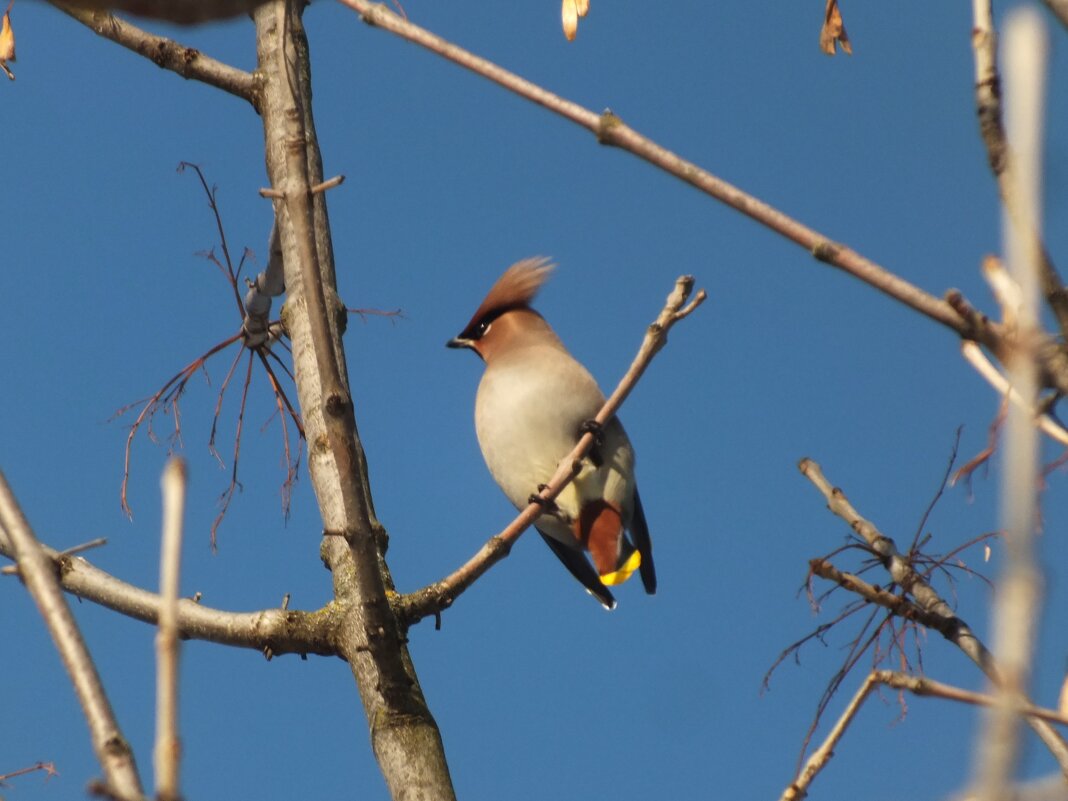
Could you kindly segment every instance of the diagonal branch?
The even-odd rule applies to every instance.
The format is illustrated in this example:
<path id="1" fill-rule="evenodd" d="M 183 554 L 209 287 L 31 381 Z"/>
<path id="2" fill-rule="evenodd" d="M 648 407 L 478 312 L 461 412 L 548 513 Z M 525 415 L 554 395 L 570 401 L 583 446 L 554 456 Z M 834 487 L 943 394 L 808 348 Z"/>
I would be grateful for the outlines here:
<path id="1" fill-rule="evenodd" d="M 343 4 L 355 10 L 367 24 L 381 28 L 429 50 L 590 131 L 601 144 L 617 147 L 638 157 L 689 184 L 809 251 L 816 259 L 839 269 L 967 339 L 973 339 L 1000 356 L 1005 352 L 1003 326 L 980 315 L 963 315 L 958 308 L 960 304 L 959 293 L 955 293 L 956 304 L 932 295 L 843 244 L 837 242 L 654 142 L 628 126 L 610 110 L 598 114 L 547 90 L 404 19 L 383 5 L 365 0 L 340 0 Z M 1045 382 L 1068 395 L 1068 355 L 1050 339 L 1039 348 Z"/>
<path id="2" fill-rule="evenodd" d="M 588 431 L 580 439 L 573 450 L 563 459 L 552 478 L 539 494 L 540 502 L 532 502 L 502 531 L 488 541 L 470 560 L 444 579 L 423 589 L 401 597 L 397 600 L 398 616 L 410 625 L 430 615 L 438 615 L 493 565 L 508 555 L 515 541 L 540 516 L 545 504 L 553 501 L 578 473 L 583 458 L 592 446 L 596 437 Z M 687 305 L 694 282 L 693 276 L 680 276 L 659 316 L 650 326 L 636 356 L 628 370 L 594 419 L 603 426 L 612 418 L 635 386 L 655 355 L 666 343 L 670 328 L 697 308 L 707 297 L 702 288 Z"/>
<path id="3" fill-rule="evenodd" d="M 1055 15 L 1062 25 L 1068 28 L 1068 0 L 1044 0 L 1045 6 Z"/>
<path id="4" fill-rule="evenodd" d="M 144 797 L 133 754 L 119 727 L 97 671 L 75 620 L 64 598 L 51 562 L 33 533 L 4 475 L 0 473 L 0 547 L 9 548 L 17 562 L 21 578 L 36 603 L 70 677 L 88 724 L 95 755 L 105 774 L 108 791 L 121 801 L 134 801 Z"/>
<path id="5" fill-rule="evenodd" d="M 161 68 L 171 71 L 186 79 L 196 80 L 248 101 L 258 111 L 259 103 L 256 80 L 253 74 L 231 66 L 205 55 L 195 48 L 187 47 L 170 39 L 150 33 L 104 10 L 91 10 L 55 0 L 53 5 L 96 33 L 148 59 Z"/>
<path id="6" fill-rule="evenodd" d="M 948 617 L 938 613 L 926 610 L 905 596 L 896 594 L 864 580 L 857 575 L 840 570 L 825 558 L 811 559 L 809 565 L 811 574 L 835 583 L 847 591 L 858 595 L 870 603 L 884 607 L 896 616 L 939 632 L 952 641 L 959 630 L 960 622 L 956 616 Z"/>

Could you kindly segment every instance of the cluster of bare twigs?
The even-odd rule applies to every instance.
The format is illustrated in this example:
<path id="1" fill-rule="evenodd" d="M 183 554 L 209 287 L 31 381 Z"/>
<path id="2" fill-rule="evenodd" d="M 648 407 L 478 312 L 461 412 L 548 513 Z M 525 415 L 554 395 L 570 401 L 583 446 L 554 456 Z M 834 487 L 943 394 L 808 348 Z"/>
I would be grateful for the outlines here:
<path id="1" fill-rule="evenodd" d="M 782 795 L 783 801 L 795 801 L 805 796 L 812 781 L 830 759 L 837 744 L 868 694 L 880 685 L 897 689 L 903 715 L 906 704 L 902 692 L 943 697 L 949 700 L 994 706 L 994 698 L 953 688 L 910 674 L 923 672 L 922 629 L 938 632 L 967 656 L 996 684 L 1001 674 L 993 655 L 948 601 L 931 584 L 937 574 L 948 580 L 952 590 L 954 571 L 986 579 L 957 559 L 964 550 L 987 541 L 997 533 L 987 533 L 974 538 L 944 555 L 925 554 L 920 550 L 929 539 L 922 534 L 928 517 L 945 488 L 954 462 L 950 460 L 938 491 L 925 512 L 908 551 L 899 552 L 893 540 L 857 512 L 841 489 L 830 483 L 816 462 L 804 458 L 798 467 L 826 499 L 830 510 L 848 524 L 853 533 L 849 544 L 826 557 L 812 560 L 806 586 L 811 601 L 818 605 L 839 588 L 858 596 L 846 604 L 835 618 L 784 650 L 765 677 L 765 686 L 775 667 L 811 640 L 821 640 L 832 629 L 864 609 L 869 613 L 847 648 L 847 655 L 823 692 L 802 748 L 802 760 L 829 702 L 866 652 L 871 654 L 871 671 L 820 747 L 812 752 Z M 1049 723 L 1068 724 L 1059 713 L 1041 709 L 1022 698 L 1018 707 L 1068 776 L 1068 746 Z M 829 559 L 851 549 L 866 554 L 860 569 L 855 574 L 837 569 Z M 891 579 L 884 587 L 867 581 L 857 575 L 878 566 L 885 570 Z M 831 582 L 831 588 L 816 595 L 813 589 L 814 576 Z M 895 662 L 896 672 L 883 667 Z"/>
<path id="2" fill-rule="evenodd" d="M 851 595 L 833 617 L 784 649 L 765 674 L 762 687 L 768 690 L 773 672 L 790 657 L 799 662 L 802 647 L 813 642 L 825 643 L 828 635 L 848 622 L 859 620 L 848 640 L 842 662 L 824 688 L 803 741 L 800 758 L 804 755 L 824 715 L 845 680 L 857 669 L 862 669 L 866 654 L 869 671 L 891 666 L 897 670 L 922 673 L 925 631 L 931 629 L 949 636 L 958 618 L 946 614 L 948 605 L 936 614 L 916 600 L 912 593 L 917 584 L 930 588 L 937 577 L 944 581 L 953 596 L 958 574 L 989 582 L 986 577 L 963 561 L 961 554 L 998 536 L 996 532 L 982 533 L 942 554 L 924 550 L 934 539 L 927 529 L 929 518 L 949 485 L 957 455 L 960 433 L 958 429 L 949 459 L 936 492 L 923 513 L 907 550 L 900 554 L 901 563 L 897 580 L 892 575 L 888 583 L 866 580 L 862 576 L 887 566 L 887 539 L 857 515 L 849 514 L 841 490 L 833 489 L 842 515 L 853 528 L 846 544 L 823 556 L 812 559 L 803 589 L 814 612 L 821 612 L 826 602 L 843 590 Z M 814 462 L 803 460 L 800 469 L 822 490 L 828 486 Z M 844 571 L 834 563 L 838 558 L 852 554 L 861 557 L 857 568 Z M 904 695 L 899 694 L 902 716 L 906 711 Z M 820 589 L 817 578 L 830 584 Z"/>
<path id="3" fill-rule="evenodd" d="M 241 486 L 238 478 L 244 419 L 255 363 L 261 364 L 270 386 L 280 423 L 285 472 L 282 488 L 283 514 L 288 516 L 292 487 L 297 477 L 305 438 L 303 423 L 285 391 L 280 374 L 293 383 L 293 373 L 275 350 L 279 347 L 290 352 L 280 320 L 268 323 L 268 336 L 251 339 L 245 325 L 247 312 L 239 287 L 242 271 L 252 254 L 246 248 L 235 268 L 230 251 L 217 201 L 217 188 L 208 184 L 199 166 L 183 161 L 177 170 L 191 169 L 196 173 L 205 194 L 219 234 L 222 259 L 212 250 L 199 254 L 219 269 L 232 291 L 241 323 L 238 331 L 210 348 L 185 366 L 151 395 L 128 404 L 116 411 L 112 419 L 122 416 L 136 408 L 139 412 L 130 427 L 125 445 L 123 478 L 120 495 L 123 512 L 132 517 L 128 496 L 132 444 L 137 433 L 144 426 L 150 439 L 158 441 L 152 424 L 158 414 L 170 416 L 173 430 L 166 438 L 169 448 L 181 445 L 182 431 L 180 402 L 192 377 L 202 370 L 207 378 L 206 361 L 234 345 L 238 347 L 218 391 L 208 441 L 209 451 L 225 470 L 226 464 L 216 448 L 216 438 L 224 399 L 243 357 L 245 362 L 241 384 L 241 396 L 236 421 L 229 482 L 219 499 L 220 508 L 211 528 L 212 548 L 216 545 L 218 528 L 224 518 L 234 494 Z M 296 443 L 289 427 L 291 422 L 295 430 Z"/>

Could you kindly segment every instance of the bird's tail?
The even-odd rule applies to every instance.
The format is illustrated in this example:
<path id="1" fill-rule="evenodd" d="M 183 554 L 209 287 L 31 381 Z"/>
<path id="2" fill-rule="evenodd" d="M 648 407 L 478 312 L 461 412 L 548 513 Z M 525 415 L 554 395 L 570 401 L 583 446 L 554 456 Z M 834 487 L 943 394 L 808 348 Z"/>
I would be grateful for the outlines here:
<path id="1" fill-rule="evenodd" d="M 642 561 L 640 552 L 625 538 L 621 544 L 622 546 L 618 562 L 614 570 L 600 575 L 600 581 L 607 586 L 614 586 L 625 582 L 640 566 Z"/>
<path id="2" fill-rule="evenodd" d="M 605 500 L 598 500 L 585 504 L 578 522 L 578 536 L 583 545 L 590 553 L 601 583 L 607 587 L 624 583 L 637 569 L 642 568 L 644 582 L 646 569 L 643 564 L 646 555 L 626 537 L 621 513 L 615 505 Z"/>

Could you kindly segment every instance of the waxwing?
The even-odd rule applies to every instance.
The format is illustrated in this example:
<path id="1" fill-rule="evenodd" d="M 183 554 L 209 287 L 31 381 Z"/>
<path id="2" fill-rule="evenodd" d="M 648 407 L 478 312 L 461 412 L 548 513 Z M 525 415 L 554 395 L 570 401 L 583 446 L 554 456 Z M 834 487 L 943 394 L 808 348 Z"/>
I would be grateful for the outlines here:
<path id="1" fill-rule="evenodd" d="M 460 335 L 446 343 L 449 348 L 471 348 L 485 361 L 485 370 L 476 395 L 475 421 L 478 440 L 490 473 L 513 504 L 522 510 L 541 486 L 549 480 L 606 400 L 592 376 L 568 351 L 547 322 L 529 305 L 554 267 L 544 258 L 518 261 L 499 278 Z M 538 518 L 534 526 L 562 563 L 605 608 L 614 609 L 616 602 L 608 587 L 623 582 L 637 569 L 647 594 L 656 592 L 656 580 L 650 537 L 635 481 L 633 448 L 619 420 L 613 418 L 599 433 L 599 440 L 584 460 L 579 475 Z"/>

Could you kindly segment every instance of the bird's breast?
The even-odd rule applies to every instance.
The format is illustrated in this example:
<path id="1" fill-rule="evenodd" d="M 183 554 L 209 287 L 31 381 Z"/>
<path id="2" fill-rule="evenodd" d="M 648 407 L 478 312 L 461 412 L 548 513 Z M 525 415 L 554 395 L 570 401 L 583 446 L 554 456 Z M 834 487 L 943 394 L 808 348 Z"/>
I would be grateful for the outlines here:
<path id="1" fill-rule="evenodd" d="M 532 358 L 489 365 L 479 386 L 475 412 L 477 436 L 487 465 L 494 478 L 514 505 L 522 508 L 539 485 L 548 481 L 561 461 L 574 446 L 580 436 L 582 423 L 593 418 L 603 404 L 604 397 L 591 375 L 569 356 L 554 351 L 549 358 Z M 584 496 L 604 494 L 607 483 L 612 485 L 611 494 L 629 494 L 633 459 L 629 442 L 618 423 L 613 421 L 602 448 L 608 463 L 597 470 L 588 465 L 576 484 L 558 498 L 557 505 L 565 515 L 577 519 Z"/>

